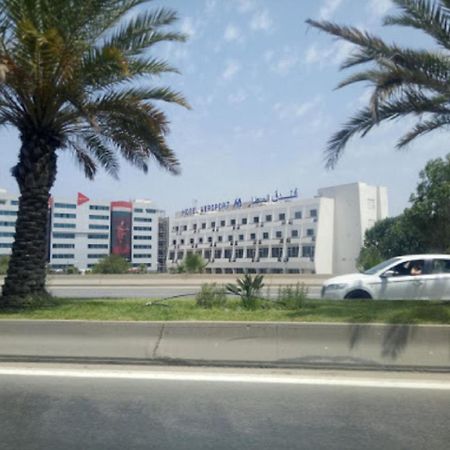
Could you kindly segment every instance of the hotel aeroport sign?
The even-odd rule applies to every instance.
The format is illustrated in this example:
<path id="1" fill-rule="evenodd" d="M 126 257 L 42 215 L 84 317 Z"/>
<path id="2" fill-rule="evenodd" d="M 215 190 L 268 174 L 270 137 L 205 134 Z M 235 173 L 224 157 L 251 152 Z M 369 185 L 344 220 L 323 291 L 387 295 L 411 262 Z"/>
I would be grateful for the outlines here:
<path id="1" fill-rule="evenodd" d="M 224 210 L 241 208 L 243 205 L 248 206 L 262 204 L 272 203 L 297 198 L 298 196 L 298 189 L 291 190 L 289 195 L 283 195 L 277 191 L 275 191 L 274 195 L 268 195 L 264 197 L 252 197 L 251 201 L 244 203 L 242 202 L 241 198 L 237 198 L 233 201 L 220 202 L 218 203 L 204 205 L 200 207 L 193 207 L 181 210 L 181 215 L 186 216 Z"/>

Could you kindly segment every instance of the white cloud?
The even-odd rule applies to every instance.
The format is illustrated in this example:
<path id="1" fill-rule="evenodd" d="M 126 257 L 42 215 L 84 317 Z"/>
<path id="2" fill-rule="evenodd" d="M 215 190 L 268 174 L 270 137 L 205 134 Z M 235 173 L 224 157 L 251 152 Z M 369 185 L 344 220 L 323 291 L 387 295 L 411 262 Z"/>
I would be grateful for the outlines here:
<path id="1" fill-rule="evenodd" d="M 378 17 L 378 18 L 384 16 L 393 6 L 392 1 L 390 0 L 370 0 L 368 6 L 369 12 L 374 15 Z"/>
<path id="2" fill-rule="evenodd" d="M 331 20 L 334 14 L 341 4 L 343 0 L 325 0 L 325 1 L 321 8 L 320 9 L 319 14 L 319 18 L 322 20 Z M 375 0 L 376 3 L 377 0 Z"/>
<path id="3" fill-rule="evenodd" d="M 252 30 L 259 31 L 269 31 L 272 27 L 272 20 L 269 13 L 266 9 L 262 10 L 261 10 L 254 13 L 250 22 L 250 27 Z"/>
<path id="4" fill-rule="evenodd" d="M 313 44 L 306 50 L 304 58 L 305 63 L 312 65 L 317 64 L 321 67 L 324 67 L 332 65 L 339 65 L 347 58 L 355 47 L 355 45 L 347 41 L 339 40 L 341 41 L 336 41 L 331 45 L 327 47 L 318 47 L 317 44 Z"/>
<path id="5" fill-rule="evenodd" d="M 239 104 L 243 102 L 248 98 L 248 94 L 242 89 L 241 89 L 236 92 L 229 95 L 228 98 L 228 102 L 232 104 Z"/>
<path id="6" fill-rule="evenodd" d="M 302 117 L 316 108 L 320 104 L 321 100 L 321 96 L 316 96 L 310 100 L 300 103 L 282 104 L 284 103 L 276 103 L 273 108 L 275 112 L 278 116 L 280 120 L 292 119 L 295 120 L 298 118 Z"/>
<path id="7" fill-rule="evenodd" d="M 287 75 L 291 70 L 297 64 L 299 60 L 297 56 L 295 55 L 290 54 L 286 54 L 277 61 L 272 67 L 273 71 L 281 75 Z"/>
<path id="8" fill-rule="evenodd" d="M 239 29 L 235 26 L 231 24 L 229 24 L 226 28 L 224 33 L 224 37 L 225 41 L 229 42 L 236 41 L 240 40 L 241 36 L 241 33 Z"/>
<path id="9" fill-rule="evenodd" d="M 226 66 L 222 74 L 222 78 L 225 80 L 229 80 L 233 78 L 240 69 L 240 66 L 238 62 L 233 60 L 229 60 L 226 64 Z"/>
<path id="10" fill-rule="evenodd" d="M 197 28 L 194 23 L 192 19 L 193 18 L 187 17 L 182 21 L 181 26 L 181 32 L 188 35 L 190 37 L 194 37 L 197 32 Z"/>
<path id="11" fill-rule="evenodd" d="M 236 0 L 237 2 L 238 11 L 242 13 L 250 12 L 251 11 L 255 9 L 256 5 L 254 1 L 255 0 Z"/>
<path id="12" fill-rule="evenodd" d="M 213 11 L 216 8 L 217 4 L 217 0 L 206 0 L 205 7 L 206 12 L 209 13 Z"/>

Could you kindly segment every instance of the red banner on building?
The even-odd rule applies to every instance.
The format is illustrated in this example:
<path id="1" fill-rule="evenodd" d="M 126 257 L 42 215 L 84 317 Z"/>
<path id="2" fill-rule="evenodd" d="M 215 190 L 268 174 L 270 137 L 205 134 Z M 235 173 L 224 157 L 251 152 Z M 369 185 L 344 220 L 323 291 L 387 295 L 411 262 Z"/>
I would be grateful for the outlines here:
<path id="1" fill-rule="evenodd" d="M 111 202 L 111 250 L 112 254 L 118 255 L 130 260 L 131 258 L 131 240 L 132 232 L 131 234 L 132 220 L 132 202 Z"/>
<path id="2" fill-rule="evenodd" d="M 77 205 L 79 206 L 89 201 L 90 199 L 88 197 L 81 193 L 78 193 L 77 200 Z"/>

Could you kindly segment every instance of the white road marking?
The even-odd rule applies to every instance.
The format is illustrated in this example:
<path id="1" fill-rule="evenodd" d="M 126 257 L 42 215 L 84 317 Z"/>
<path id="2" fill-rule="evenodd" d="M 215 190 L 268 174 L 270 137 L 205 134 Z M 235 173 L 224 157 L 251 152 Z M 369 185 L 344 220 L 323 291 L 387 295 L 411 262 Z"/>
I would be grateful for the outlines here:
<path id="1" fill-rule="evenodd" d="M 375 388 L 442 390 L 450 390 L 450 382 L 435 380 L 425 380 L 421 381 L 404 379 L 386 378 L 382 379 L 349 377 L 325 376 L 321 375 L 316 377 L 295 375 L 239 374 L 227 374 L 191 372 L 131 371 L 127 370 L 83 369 L 54 369 L 2 367 L 0 371 L 0 375 L 46 377 L 82 378 L 95 379 L 120 379 L 166 381 L 216 382 L 231 383 L 255 383 L 299 385 Z"/>

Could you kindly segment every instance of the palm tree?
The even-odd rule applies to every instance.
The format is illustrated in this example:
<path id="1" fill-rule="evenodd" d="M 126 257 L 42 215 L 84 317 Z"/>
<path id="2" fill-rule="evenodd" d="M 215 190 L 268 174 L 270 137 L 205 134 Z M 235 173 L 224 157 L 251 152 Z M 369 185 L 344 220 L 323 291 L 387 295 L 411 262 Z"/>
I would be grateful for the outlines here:
<path id="1" fill-rule="evenodd" d="M 364 137 L 376 124 L 408 116 L 418 116 L 418 121 L 397 143 L 397 148 L 403 148 L 416 138 L 437 129 L 445 129 L 450 123 L 450 0 L 392 0 L 401 11 L 397 16 L 387 16 L 384 20 L 384 25 L 398 25 L 421 30 L 434 40 L 439 47 L 435 50 L 425 50 L 406 48 L 393 44 L 388 44 L 378 37 L 354 27 L 342 26 L 326 21 L 307 20 L 308 24 L 355 45 L 355 49 L 343 63 L 341 69 L 365 66 L 363 70 L 354 73 L 339 83 L 338 88 L 361 82 L 367 83 L 373 88 L 371 98 L 368 106 L 359 110 L 330 138 L 326 151 L 326 166 L 332 169 L 336 164 L 350 138 L 358 134 Z"/>
<path id="2" fill-rule="evenodd" d="M 150 161 L 154 160 L 165 169 L 175 174 L 179 172 L 179 164 L 175 155 L 166 142 L 169 124 L 166 114 L 155 105 L 155 101 L 169 102 L 189 107 L 182 95 L 166 87 L 156 87 L 151 84 L 155 75 L 177 71 L 166 62 L 150 56 L 148 49 L 162 41 L 183 41 L 186 36 L 166 29 L 178 19 L 175 12 L 164 8 L 148 10 L 148 0 L 0 0 L 0 124 L 15 127 L 19 132 L 21 143 L 17 165 L 11 169 L 20 189 L 19 207 L 16 225 L 16 235 L 1 302 L 3 306 L 21 304 L 45 293 L 46 235 L 49 194 L 56 177 L 58 153 L 72 152 L 88 179 L 93 179 L 99 167 L 117 178 L 120 155 L 146 173 Z"/>

